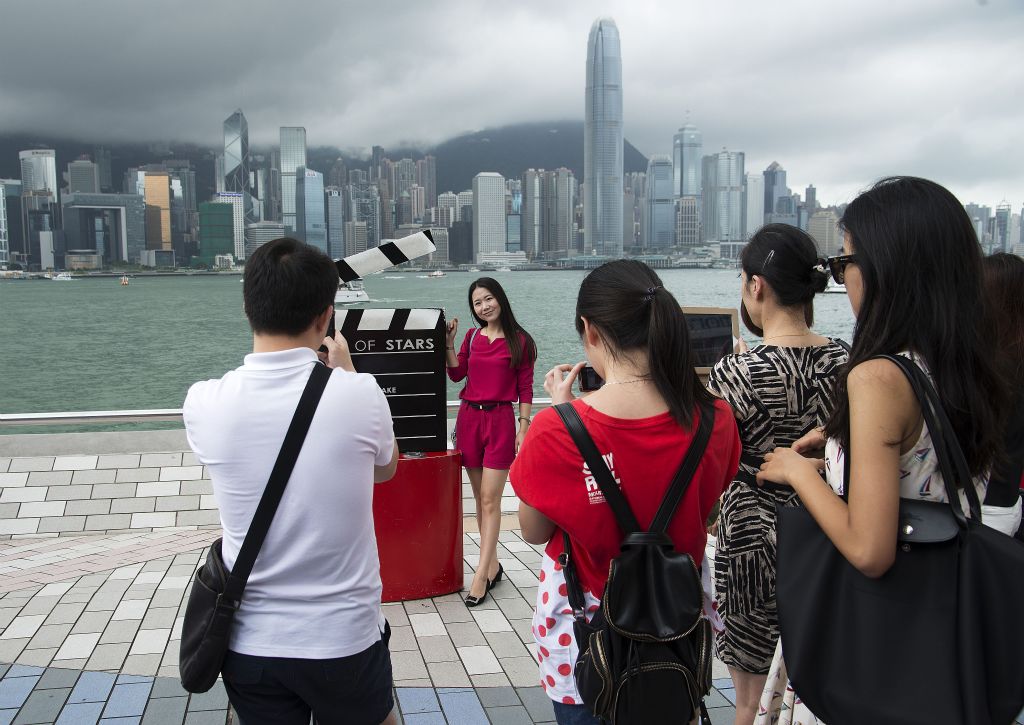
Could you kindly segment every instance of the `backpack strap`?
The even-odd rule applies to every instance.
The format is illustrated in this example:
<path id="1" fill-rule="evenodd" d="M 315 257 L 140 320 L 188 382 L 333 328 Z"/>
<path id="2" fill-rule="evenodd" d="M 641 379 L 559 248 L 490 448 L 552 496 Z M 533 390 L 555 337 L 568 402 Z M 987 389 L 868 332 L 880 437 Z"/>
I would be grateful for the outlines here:
<path id="1" fill-rule="evenodd" d="M 652 532 L 665 532 L 673 516 L 688 489 L 709 441 L 715 417 L 715 408 L 711 406 L 701 406 L 698 428 L 683 460 L 648 530 Z"/>
<path id="2" fill-rule="evenodd" d="M 604 461 L 578 413 L 571 403 L 567 402 L 554 406 L 583 457 L 613 512 L 621 530 L 626 534 L 643 531 L 623 494 Z"/>
<path id="3" fill-rule="evenodd" d="M 574 407 L 569 402 L 554 406 L 589 467 L 619 523 L 620 528 L 627 534 L 642 530 L 627 502 Z M 650 531 L 664 531 L 688 488 L 696 469 L 709 441 L 716 410 L 711 406 L 706 409 L 702 406 L 697 432 L 655 516 Z M 571 557 L 571 543 L 568 535 L 563 529 L 563 552 L 559 557 L 567 585 L 567 596 L 576 623 L 587 625 L 585 596 Z"/>

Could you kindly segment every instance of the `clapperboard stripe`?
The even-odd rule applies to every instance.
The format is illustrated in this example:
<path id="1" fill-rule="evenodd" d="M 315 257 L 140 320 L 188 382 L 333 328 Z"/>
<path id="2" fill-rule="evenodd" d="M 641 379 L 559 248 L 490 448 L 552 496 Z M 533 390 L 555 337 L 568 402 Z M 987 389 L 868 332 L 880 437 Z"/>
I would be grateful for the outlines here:
<path id="1" fill-rule="evenodd" d="M 441 451 L 447 448 L 446 378 L 444 367 L 444 318 L 441 309 L 360 309 L 344 308 L 336 310 L 334 323 L 347 340 L 357 371 L 374 375 L 388 400 L 400 451 Z"/>
<path id="2" fill-rule="evenodd" d="M 379 246 L 336 261 L 335 263 L 342 281 L 349 282 L 431 253 L 437 251 L 429 231 L 425 230 L 418 233 L 392 242 L 388 242 Z"/>

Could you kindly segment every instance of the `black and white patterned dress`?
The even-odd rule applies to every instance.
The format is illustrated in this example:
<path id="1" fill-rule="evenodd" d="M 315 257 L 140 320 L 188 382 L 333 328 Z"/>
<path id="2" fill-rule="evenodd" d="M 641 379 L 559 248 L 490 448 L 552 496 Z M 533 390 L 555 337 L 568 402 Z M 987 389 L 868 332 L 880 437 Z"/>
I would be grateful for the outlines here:
<path id="1" fill-rule="evenodd" d="M 846 347 L 834 341 L 817 347 L 785 347 L 758 345 L 743 353 L 726 356 L 711 371 L 708 388 L 731 404 L 736 416 L 744 452 L 736 479 L 723 495 L 714 567 L 717 607 L 725 623 L 725 631 L 717 636 L 718 657 L 727 665 L 749 673 L 768 674 L 779 635 L 775 593 L 776 527 L 776 504 L 792 505 L 796 496 L 789 487 L 753 486 L 754 477 L 765 454 L 780 446 L 788 446 L 815 427 L 824 425 L 834 405 L 833 390 L 840 367 L 848 361 Z"/>

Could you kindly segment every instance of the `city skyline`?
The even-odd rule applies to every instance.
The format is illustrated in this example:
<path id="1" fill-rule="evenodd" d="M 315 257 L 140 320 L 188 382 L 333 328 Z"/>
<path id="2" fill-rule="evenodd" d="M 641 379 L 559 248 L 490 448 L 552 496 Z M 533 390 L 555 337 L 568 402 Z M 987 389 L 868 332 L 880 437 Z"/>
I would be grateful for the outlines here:
<path id="1" fill-rule="evenodd" d="M 749 168 L 763 168 L 777 158 L 790 170 L 793 189 L 815 183 L 825 204 L 846 201 L 881 175 L 906 172 L 936 179 L 966 201 L 1019 203 L 1024 196 L 1024 173 L 1018 160 L 1024 113 L 1011 91 L 1024 77 L 1018 61 L 1024 9 L 1012 0 L 910 0 L 904 3 L 846 2 L 830 5 L 826 14 L 814 3 L 792 0 L 779 6 L 677 8 L 669 3 L 646 4 L 569 2 L 556 8 L 525 1 L 499 19 L 468 2 L 449 2 L 440 8 L 305 4 L 302 10 L 285 13 L 268 3 L 210 8 L 186 1 L 171 10 L 116 5 L 62 8 L 58 14 L 28 4 L 7 15 L 0 32 L 0 126 L 8 132 L 59 133 L 102 141 L 175 140 L 217 145 L 216 129 L 233 107 L 245 108 L 253 146 L 270 146 L 280 125 L 304 124 L 315 143 L 365 151 L 372 145 L 426 147 L 462 132 L 526 121 L 582 119 L 585 33 L 596 15 L 614 16 L 624 42 L 625 136 L 648 157 L 672 153 L 672 135 L 689 119 L 703 131 L 705 154 L 725 147 L 745 150 Z M 303 48 L 285 53 L 257 41 L 270 26 L 283 35 L 302 32 Z M 29 28 L 46 28 L 53 53 L 37 59 L 24 44 L 37 42 Z M 442 10 L 449 24 L 425 46 L 421 36 Z M 17 73 L 17 58 L 34 57 L 32 73 Z M 445 72 L 458 76 L 459 83 L 442 83 Z"/>

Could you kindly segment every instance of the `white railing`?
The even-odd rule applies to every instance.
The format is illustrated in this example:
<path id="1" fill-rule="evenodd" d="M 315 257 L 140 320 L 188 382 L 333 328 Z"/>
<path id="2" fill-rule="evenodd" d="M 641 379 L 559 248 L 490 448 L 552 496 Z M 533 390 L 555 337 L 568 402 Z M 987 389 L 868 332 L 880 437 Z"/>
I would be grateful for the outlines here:
<path id="1" fill-rule="evenodd" d="M 58 412 L 0 414 L 0 428 L 12 426 L 83 425 L 99 425 L 159 422 L 182 422 L 182 409 L 145 409 L 140 410 Z M 550 398 L 540 398 L 533 401 L 534 410 L 550 406 L 551 402 Z M 458 408 L 461 404 L 461 400 L 449 400 L 445 403 L 449 412 Z"/>

